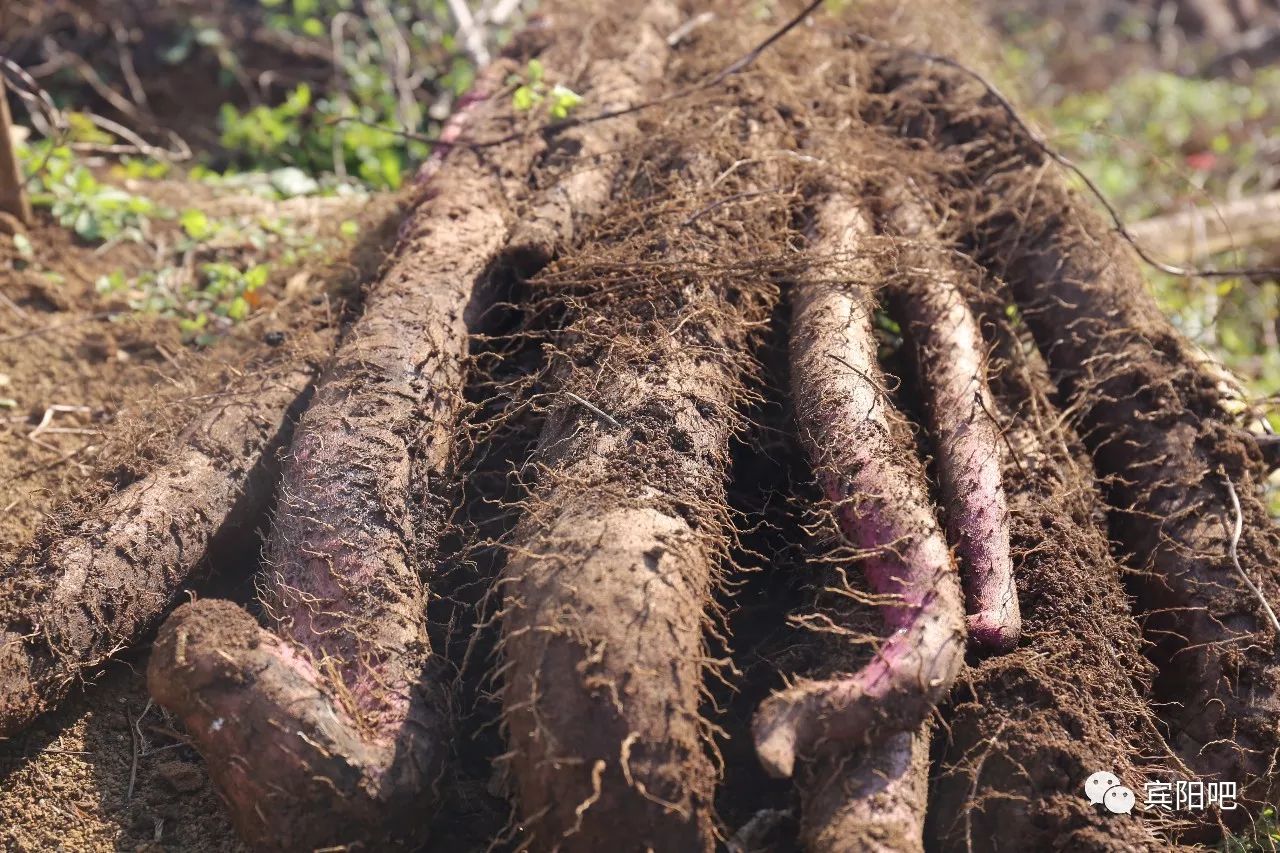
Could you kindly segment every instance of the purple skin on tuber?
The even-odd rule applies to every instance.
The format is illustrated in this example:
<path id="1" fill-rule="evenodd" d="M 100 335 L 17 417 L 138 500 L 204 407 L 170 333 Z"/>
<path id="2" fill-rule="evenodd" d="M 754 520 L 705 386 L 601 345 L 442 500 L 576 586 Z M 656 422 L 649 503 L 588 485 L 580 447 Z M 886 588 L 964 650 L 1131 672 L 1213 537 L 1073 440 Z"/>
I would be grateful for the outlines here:
<path id="1" fill-rule="evenodd" d="M 511 218 L 496 167 L 484 157 L 507 157 L 523 168 L 533 152 L 479 154 L 455 145 L 447 160 L 436 156 L 426 166 L 431 182 L 403 227 L 396 253 L 367 298 L 365 312 L 351 329 L 318 383 L 314 399 L 299 422 L 282 477 L 280 495 L 259 596 L 273 626 L 270 632 L 230 602 L 204 600 L 182 607 L 164 626 L 149 665 L 150 690 L 158 702 L 184 721 L 229 806 L 241 836 L 257 849 L 335 848 L 360 842 L 378 849 L 421 843 L 448 747 L 448 708 L 425 624 L 426 593 L 417 549 L 434 547 L 444 529 L 444 497 L 432 491 L 422 503 L 417 492 L 447 478 L 466 374 L 469 333 L 489 298 L 489 265 L 501 253 Z M 456 142 L 463 122 L 492 122 L 506 111 L 498 98 L 470 97 L 443 134 Z M 478 80 L 479 91 L 494 93 L 509 69 L 497 63 Z"/>
<path id="2" fill-rule="evenodd" d="M 949 690 L 963 662 L 966 627 L 956 566 L 932 509 L 922 467 L 904 433 L 897 426 L 876 359 L 877 348 L 871 325 L 871 303 L 853 284 L 799 283 L 793 293 L 793 323 L 790 347 L 793 389 L 799 433 L 827 499 L 834 505 L 838 527 L 848 543 L 866 555 L 860 562 L 871 590 L 887 599 L 881 612 L 888 635 L 873 658 L 860 672 L 822 681 L 801 681 L 772 695 L 759 707 L 752 727 L 759 760 L 773 776 L 791 776 L 797 755 L 826 740 L 865 743 L 874 735 L 915 730 Z M 822 256 L 851 257 L 870 229 L 859 209 L 835 197 L 818 209 L 813 250 Z"/>
<path id="3" fill-rule="evenodd" d="M 943 250 L 920 204 L 899 196 L 885 223 L 893 232 L 907 238 L 900 244 L 900 263 L 908 275 L 896 301 L 922 377 L 943 502 L 947 510 L 947 532 L 961 565 L 970 640 L 976 645 L 994 652 L 1006 652 L 1016 647 L 1021 635 L 1021 618 L 1011 556 L 1008 506 L 1002 479 L 1002 437 L 991 413 L 996 411 L 988 382 L 982 337 L 973 314 L 946 263 Z"/>

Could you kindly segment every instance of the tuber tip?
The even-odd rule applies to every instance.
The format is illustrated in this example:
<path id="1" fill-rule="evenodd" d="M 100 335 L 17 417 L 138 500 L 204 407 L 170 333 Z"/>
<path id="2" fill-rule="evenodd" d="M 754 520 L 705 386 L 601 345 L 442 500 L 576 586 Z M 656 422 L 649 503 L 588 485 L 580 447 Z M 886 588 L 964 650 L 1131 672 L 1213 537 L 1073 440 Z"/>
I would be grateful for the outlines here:
<path id="1" fill-rule="evenodd" d="M 1021 621 L 1019 617 L 988 610 L 973 614 L 966 618 L 969 636 L 974 645 L 982 649 L 1000 654 L 1007 653 L 1017 647 L 1021 637 Z"/>

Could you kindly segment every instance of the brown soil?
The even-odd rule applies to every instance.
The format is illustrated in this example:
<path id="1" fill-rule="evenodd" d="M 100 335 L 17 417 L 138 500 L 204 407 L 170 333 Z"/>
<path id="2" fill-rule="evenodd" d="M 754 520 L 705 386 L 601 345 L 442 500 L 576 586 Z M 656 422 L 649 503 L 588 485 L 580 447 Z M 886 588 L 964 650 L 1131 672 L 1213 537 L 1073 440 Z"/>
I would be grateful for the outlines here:
<path id="1" fill-rule="evenodd" d="M 5 452 L 0 458 L 0 478 L 5 493 L 0 499 L 0 545 L 8 555 L 25 543 L 55 505 L 86 473 L 102 445 L 101 428 L 115 422 L 124 403 L 147 395 L 162 378 L 179 374 L 180 366 L 169 362 L 185 353 L 176 329 L 139 319 L 113 325 L 95 317 L 107 308 L 92 290 L 98 276 L 130 263 L 145 264 L 140 252 L 125 246 L 103 256 L 76 245 L 64 229 L 51 225 L 34 229 L 29 235 L 35 250 L 34 265 L 55 270 L 66 278 L 56 284 L 30 269 L 14 270 L 18 255 L 11 240 L 0 237 L 0 269 L 4 277 L 4 342 L 0 344 L 0 372 L 6 375 L 1 396 L 15 400 L 16 406 L 3 412 Z M 95 432 L 50 434 L 38 444 L 26 438 L 53 405 L 81 407 L 86 410 L 56 415 L 54 426 Z"/>
<path id="2" fill-rule="evenodd" d="M 147 404 L 161 394 L 179 404 L 194 391 L 185 383 L 191 364 L 204 361 L 188 354 L 174 325 L 132 318 L 115 324 L 97 317 L 108 308 L 92 289 L 98 274 L 145 265 L 146 259 L 126 246 L 101 256 L 73 243 L 60 227 L 41 224 L 29 234 L 40 265 L 66 276 L 62 282 L 50 285 L 36 273 L 14 271 L 12 242 L 0 238 L 0 294 L 21 308 L 20 316 L 6 301 L 5 335 L 32 334 L 0 344 L 0 371 L 10 376 L 3 394 L 19 401 L 4 429 L 0 470 L 0 545 L 6 564 L 40 531 L 79 514 L 67 497 L 89 500 L 103 491 L 99 477 L 146 469 L 148 457 L 117 456 L 121 449 L 111 432 L 123 433 L 128 404 L 136 411 L 165 411 Z M 150 702 L 142 672 L 134 662 L 121 662 L 94 676 L 94 686 L 27 731 L 0 744 L 0 813 L 6 815 L 0 841 L 8 850 L 37 851 L 59 846 L 80 850 L 133 849 L 153 841 L 195 850 L 237 850 L 227 819 L 192 750 L 155 728 L 166 723 L 153 707 L 137 728 L 133 726 Z M 57 415 L 55 426 L 94 430 L 90 433 L 61 433 L 40 437 L 44 447 L 28 437 L 50 405 L 80 405 L 89 411 Z M 153 448 L 173 433 L 175 425 L 162 418 L 131 429 Z M 179 791 L 160 774 L 164 762 L 184 776 Z M 216 376 L 216 366 L 201 365 Z"/>
<path id="3" fill-rule="evenodd" d="M 206 853 L 239 853 L 245 849 L 237 840 L 222 802 L 210 783 L 197 753 L 173 734 L 173 722 L 149 703 L 143 669 L 132 660 L 109 666 L 86 695 L 78 697 L 25 732 L 0 745 L 0 813 L 6 817 L 0 831 L 0 847 L 24 853 L 60 849 L 79 851 L 132 850 L 179 850 Z"/>

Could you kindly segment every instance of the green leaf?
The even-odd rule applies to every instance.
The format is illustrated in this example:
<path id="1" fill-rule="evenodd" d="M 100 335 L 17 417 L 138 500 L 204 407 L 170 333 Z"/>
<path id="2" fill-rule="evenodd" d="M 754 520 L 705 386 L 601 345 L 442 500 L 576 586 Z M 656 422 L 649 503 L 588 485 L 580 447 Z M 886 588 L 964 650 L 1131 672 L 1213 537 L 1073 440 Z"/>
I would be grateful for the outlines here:
<path id="1" fill-rule="evenodd" d="M 71 139 L 76 142 L 108 144 L 115 141 L 111 135 L 100 129 L 86 113 L 76 112 L 67 112 L 66 116 Z"/>
<path id="2" fill-rule="evenodd" d="M 187 236 L 199 242 L 206 240 L 213 235 L 216 229 L 203 211 L 195 209 L 188 209 L 181 214 L 180 224 Z"/>
<path id="3" fill-rule="evenodd" d="M 582 103 L 582 97 L 570 89 L 560 84 L 556 84 L 550 92 L 550 114 L 553 118 L 558 120 L 566 118 L 572 110 Z"/>
<path id="4" fill-rule="evenodd" d="M 251 307 L 247 300 L 243 297 L 237 296 L 229 305 L 226 310 L 226 316 L 230 319 L 236 321 L 242 320 L 251 312 Z"/>
<path id="5" fill-rule="evenodd" d="M 512 96 L 512 104 L 514 109 L 521 112 L 526 112 L 532 109 L 542 97 L 530 87 L 526 85 L 522 85 L 515 90 Z"/>
<path id="6" fill-rule="evenodd" d="M 182 332 L 187 336 L 191 336 L 203 329 L 207 326 L 208 318 L 206 314 L 202 312 L 195 316 L 188 318 L 184 318 L 179 321 L 179 326 Z"/>
<path id="7" fill-rule="evenodd" d="M 105 294 L 120 291 L 125 285 L 125 281 L 123 273 L 119 271 L 113 271 L 112 273 L 101 276 L 95 281 L 95 288 L 97 292 Z"/>
<path id="8" fill-rule="evenodd" d="M 245 292 L 252 292 L 266 284 L 269 278 L 270 270 L 270 264 L 258 264 L 245 271 L 243 278 Z"/>
<path id="9" fill-rule="evenodd" d="M 76 235 L 89 242 L 97 242 L 103 235 L 101 224 L 98 220 L 88 209 L 77 212 L 72 220 L 72 227 Z"/>
<path id="10" fill-rule="evenodd" d="M 198 28 L 195 34 L 195 39 L 198 44 L 208 47 L 217 47 L 224 44 L 225 40 L 222 33 L 214 27 L 205 25 Z"/>
<path id="11" fill-rule="evenodd" d="M 183 31 L 176 42 L 172 45 L 161 50 L 160 55 L 161 61 L 168 65 L 177 65 L 182 63 L 190 56 L 194 42 L 193 34 L 189 31 Z"/>
<path id="12" fill-rule="evenodd" d="M 312 95 L 310 85 L 301 82 L 289 96 L 286 101 L 286 107 L 291 111 L 296 114 L 301 112 L 311 105 Z"/>
<path id="13" fill-rule="evenodd" d="M 297 167 L 285 167 L 271 172 L 269 177 L 271 186 L 284 198 L 288 198 L 314 194 L 320 190 L 320 184 L 313 178 Z"/>

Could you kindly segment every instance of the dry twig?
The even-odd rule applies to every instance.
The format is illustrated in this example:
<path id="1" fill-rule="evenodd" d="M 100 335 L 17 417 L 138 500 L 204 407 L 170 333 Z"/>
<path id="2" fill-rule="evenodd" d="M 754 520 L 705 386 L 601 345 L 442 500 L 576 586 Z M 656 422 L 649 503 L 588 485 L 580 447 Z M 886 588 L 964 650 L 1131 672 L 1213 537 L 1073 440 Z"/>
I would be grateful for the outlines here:
<path id="1" fill-rule="evenodd" d="M 1232 504 L 1234 516 L 1229 541 L 1229 554 L 1235 568 L 1243 581 L 1262 606 L 1278 636 L 1280 636 L 1280 621 L 1271 605 L 1261 590 L 1254 582 L 1243 568 L 1239 560 L 1237 550 L 1243 527 L 1243 513 L 1235 487 L 1231 480 L 1223 472 L 1223 478 Z"/>

